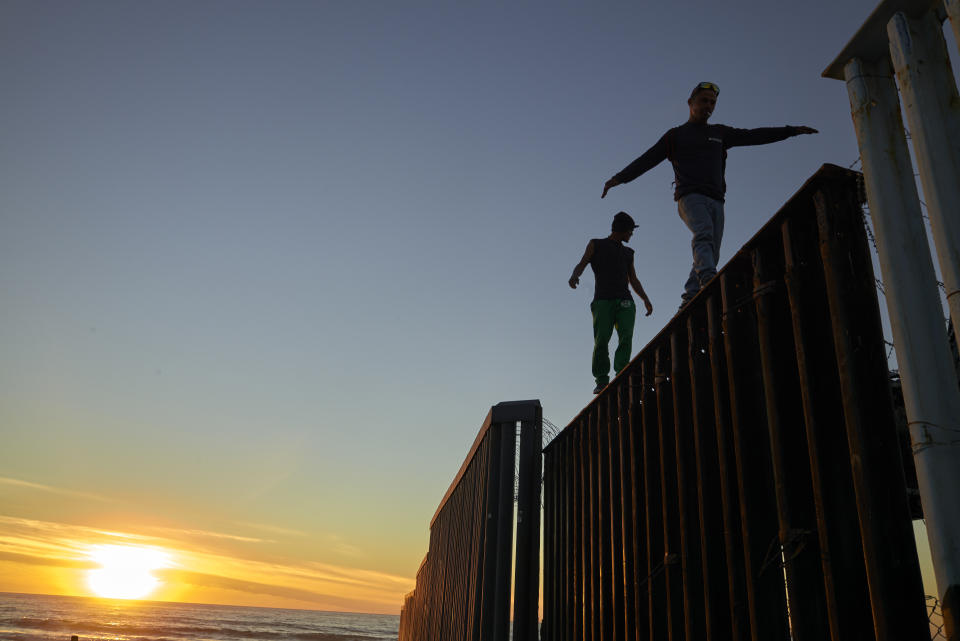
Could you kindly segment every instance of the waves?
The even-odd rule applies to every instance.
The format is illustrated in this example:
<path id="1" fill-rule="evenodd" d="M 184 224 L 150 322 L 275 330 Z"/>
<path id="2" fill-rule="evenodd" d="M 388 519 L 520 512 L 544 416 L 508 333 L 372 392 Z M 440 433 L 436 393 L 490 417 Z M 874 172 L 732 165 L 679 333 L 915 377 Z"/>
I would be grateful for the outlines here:
<path id="1" fill-rule="evenodd" d="M 42 639 L 67 639 L 76 634 L 81 641 L 98 640 L 123 641 L 244 641 L 250 639 L 291 639 L 299 641 L 397 641 L 398 617 L 392 616 L 187 604 L 153 603 L 122 604 L 70 597 L 0 594 L 0 637 L 20 641 L 32 641 Z"/>

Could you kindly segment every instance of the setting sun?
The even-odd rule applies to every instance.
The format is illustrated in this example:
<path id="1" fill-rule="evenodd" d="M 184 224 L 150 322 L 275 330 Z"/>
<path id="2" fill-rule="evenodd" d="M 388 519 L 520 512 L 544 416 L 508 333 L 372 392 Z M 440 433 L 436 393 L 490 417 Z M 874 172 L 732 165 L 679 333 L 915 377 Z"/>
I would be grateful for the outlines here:
<path id="1" fill-rule="evenodd" d="M 118 599 L 136 599 L 145 597 L 158 586 L 159 581 L 151 572 L 169 565 L 169 555 L 155 548 L 112 545 L 100 545 L 92 548 L 89 555 L 92 560 L 100 565 L 100 569 L 90 570 L 88 574 L 88 585 L 97 596 Z"/>

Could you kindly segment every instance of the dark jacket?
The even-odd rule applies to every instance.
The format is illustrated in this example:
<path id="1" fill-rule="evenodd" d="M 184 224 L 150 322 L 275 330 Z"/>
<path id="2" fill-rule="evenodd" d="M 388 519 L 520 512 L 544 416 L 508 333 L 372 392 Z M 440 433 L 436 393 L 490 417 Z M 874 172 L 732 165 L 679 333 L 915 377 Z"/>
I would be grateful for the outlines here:
<path id="1" fill-rule="evenodd" d="M 783 140 L 796 134 L 795 128 L 790 126 L 747 129 L 740 129 L 718 124 L 701 124 L 688 122 L 668 131 L 647 151 L 614 176 L 620 183 L 629 182 L 669 158 L 673 166 L 675 175 L 675 201 L 690 193 L 699 193 L 723 201 L 726 188 L 724 176 L 727 151 L 730 147 L 766 144 Z"/>

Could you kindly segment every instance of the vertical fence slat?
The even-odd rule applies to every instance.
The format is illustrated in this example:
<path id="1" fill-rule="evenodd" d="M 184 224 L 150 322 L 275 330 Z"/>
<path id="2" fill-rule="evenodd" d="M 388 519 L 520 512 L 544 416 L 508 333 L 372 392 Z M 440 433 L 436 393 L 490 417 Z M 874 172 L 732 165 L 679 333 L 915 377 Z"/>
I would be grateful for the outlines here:
<path id="1" fill-rule="evenodd" d="M 620 391 L 625 385 L 625 379 L 621 378 L 615 384 L 613 392 L 608 395 L 608 444 L 607 451 L 608 461 L 610 533 L 611 565 L 612 599 L 612 639 L 625 639 L 625 628 L 624 593 L 625 589 L 624 578 L 623 521 L 621 458 L 620 409 L 619 403 Z"/>
<path id="2" fill-rule="evenodd" d="M 580 551 L 577 525 L 578 520 L 573 517 L 578 514 L 575 495 L 577 476 L 569 471 L 575 469 L 572 456 L 573 436 L 567 431 L 562 442 L 561 456 L 562 466 L 557 472 L 558 481 L 564 489 L 562 500 L 562 510 L 557 516 L 565 533 L 564 538 L 566 544 L 556 555 L 558 562 L 565 570 L 562 576 L 560 604 L 562 609 L 557 619 L 563 627 L 555 636 L 561 641 L 569 641 L 576 633 L 576 614 L 580 600 L 578 586 L 578 570 Z"/>
<path id="3" fill-rule="evenodd" d="M 801 641 L 826 639 L 829 634 L 826 607 L 823 592 L 823 579 L 806 441 L 803 428 L 802 407 L 789 307 L 783 282 L 783 265 L 782 236 L 773 233 L 768 242 L 752 252 L 754 279 L 753 293 L 756 307 L 759 350 L 763 377 L 767 420 L 784 571 L 787 583 L 792 638 Z"/>
<path id="4" fill-rule="evenodd" d="M 613 599 L 614 581 L 614 572 L 612 556 L 613 529 L 611 503 L 610 421 L 608 396 L 601 402 L 596 404 L 596 446 L 595 459 L 597 463 L 597 479 L 599 537 L 596 543 L 599 550 L 600 570 L 600 585 L 601 595 L 599 616 L 602 641 L 612 641 L 614 637 L 614 618 L 615 604 Z"/>
<path id="5" fill-rule="evenodd" d="M 621 521 L 621 540 L 622 570 L 621 583 L 623 591 L 623 619 L 624 631 L 623 638 L 627 641 L 637 641 L 638 628 L 636 606 L 636 559 L 635 534 L 636 528 L 634 507 L 635 479 L 632 438 L 631 437 L 631 388 L 633 377 L 628 373 L 623 382 L 617 386 L 617 455 L 619 460 L 621 489 L 620 499 Z"/>
<path id="6" fill-rule="evenodd" d="M 711 385 L 712 372 L 710 363 L 708 326 L 705 310 L 696 310 L 687 317 L 688 348 L 687 360 L 692 402 L 692 415 L 693 441 L 696 472 L 697 506 L 699 510 L 701 551 L 703 579 L 705 639 L 729 639 L 732 634 L 730 621 L 729 596 L 725 543 L 723 519 L 723 500 L 717 449 L 714 402 Z"/>
<path id="7" fill-rule="evenodd" d="M 643 388 L 640 368 L 631 366 L 629 377 L 629 400 L 630 404 L 628 430 L 629 444 L 629 453 L 631 460 L 631 474 L 629 482 L 632 489 L 631 498 L 631 511 L 634 534 L 632 538 L 633 546 L 633 569 L 628 578 L 633 591 L 633 603 L 632 608 L 635 618 L 635 641 L 643 641 L 648 638 L 650 627 L 645 584 L 643 582 L 647 566 L 647 530 L 644 495 L 644 456 L 642 407 L 641 403 Z"/>
<path id="8" fill-rule="evenodd" d="M 686 327 L 679 327 L 670 333 L 671 369 L 674 415 L 674 443 L 676 463 L 680 554 L 684 612 L 685 639 L 703 639 L 706 634 L 706 625 L 703 598 L 703 578 L 700 547 L 700 529 L 693 427 Z"/>
<path id="9" fill-rule="evenodd" d="M 680 559 L 681 547 L 677 481 L 677 465 L 675 453 L 673 398 L 672 384 L 669 376 L 670 366 L 669 345 L 658 345 L 655 349 L 655 383 L 658 411 L 658 438 L 664 549 L 663 565 L 666 584 L 667 628 L 669 641 L 679 641 L 684 638 L 684 616 L 682 575 Z"/>
<path id="10" fill-rule="evenodd" d="M 649 636 L 650 641 L 665 639 L 667 635 L 666 593 L 663 561 L 664 555 L 662 493 L 660 478 L 658 406 L 654 380 L 654 362 L 648 357 L 642 361 L 642 407 L 644 459 L 644 505 L 647 527 L 647 574 L 643 582 L 647 597 L 648 620 L 650 625 Z"/>
<path id="11" fill-rule="evenodd" d="M 786 270 L 785 279 L 789 299 L 811 472 L 824 583 L 824 596 L 830 624 L 830 637 L 833 641 L 850 640 L 871 641 L 876 638 L 872 626 L 863 625 L 871 616 L 862 549 L 858 530 L 847 526 L 856 509 L 849 452 L 846 439 L 839 378 L 836 368 L 832 331 L 821 262 L 815 220 L 794 218 L 782 224 Z"/>
<path id="12" fill-rule="evenodd" d="M 590 511 L 589 510 L 590 532 L 589 543 L 591 568 L 590 577 L 591 590 L 590 621 L 591 637 L 596 641 L 610 641 L 603 638 L 603 624 L 602 620 L 603 600 L 601 553 L 601 510 L 600 506 L 601 484 L 601 475 L 599 463 L 599 448 L 598 407 L 594 405 L 588 415 L 588 437 L 585 444 L 588 462 Z"/>
<path id="13" fill-rule="evenodd" d="M 849 193 L 823 190 L 814 195 L 837 359 L 859 516 L 859 520 L 875 627 L 879 641 L 920 637 L 927 627 L 922 585 L 911 524 L 902 467 L 899 459 L 883 342 L 869 250 L 860 230 L 859 207 Z"/>
<path id="14" fill-rule="evenodd" d="M 737 468 L 729 401 L 729 387 L 727 376 L 726 352 L 719 301 L 717 296 L 709 296 L 706 302 L 708 322 L 709 352 L 713 377 L 713 387 L 717 446 L 724 526 L 724 535 L 728 574 L 729 602 L 733 640 L 744 641 L 751 638 L 746 566 L 744 556 L 744 545 L 742 532 L 740 502 L 737 477 Z"/>
<path id="15" fill-rule="evenodd" d="M 581 419 L 575 427 L 576 443 L 575 457 L 578 470 L 577 476 L 579 481 L 577 505 L 580 525 L 580 582 L 581 587 L 579 592 L 580 602 L 577 607 L 577 635 L 586 641 L 593 640 L 593 625 L 589 615 L 593 605 L 591 592 L 593 585 L 590 577 L 593 573 L 590 552 L 590 475 L 589 460 L 587 456 L 587 441 L 589 437 L 586 419 Z"/>
<path id="16" fill-rule="evenodd" d="M 553 631 L 559 628 L 553 620 L 559 610 L 556 600 L 556 592 L 563 583 L 555 578 L 555 573 L 561 572 L 561 565 L 554 556 L 560 550 L 564 548 L 564 542 L 560 531 L 556 526 L 557 510 L 556 495 L 561 488 L 554 477 L 554 472 L 559 444 L 556 444 L 552 456 L 543 456 L 543 527 L 542 531 L 544 564 L 543 569 L 543 618 L 541 622 L 539 638 L 543 641 L 556 641 L 558 635 Z"/>
<path id="17" fill-rule="evenodd" d="M 789 640 L 784 583 L 779 567 L 780 547 L 764 402 L 764 392 L 760 370 L 752 296 L 752 275 L 748 264 L 729 265 L 720 277 L 730 401 L 737 471 L 751 630 L 753 641 Z"/>

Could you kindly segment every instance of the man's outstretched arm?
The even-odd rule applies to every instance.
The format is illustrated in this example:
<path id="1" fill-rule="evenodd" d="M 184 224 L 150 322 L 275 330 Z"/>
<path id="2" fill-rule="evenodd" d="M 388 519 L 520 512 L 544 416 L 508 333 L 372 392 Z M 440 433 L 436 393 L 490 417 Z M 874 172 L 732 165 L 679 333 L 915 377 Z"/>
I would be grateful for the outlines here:
<path id="1" fill-rule="evenodd" d="M 667 136 L 669 134 L 664 134 L 652 147 L 622 170 L 605 182 L 601 198 L 604 198 L 610 188 L 625 183 L 629 182 L 651 169 L 667 158 L 668 149 Z"/>
<path id="2" fill-rule="evenodd" d="M 568 282 L 571 288 L 575 289 L 579 283 L 579 279 L 592 257 L 594 250 L 593 240 L 588 242 L 588 243 L 581 261 L 576 265 Z"/>
<path id="3" fill-rule="evenodd" d="M 819 130 L 806 126 L 785 126 L 783 127 L 768 127 L 749 129 L 742 129 L 727 127 L 724 143 L 726 147 L 746 146 L 767 144 L 784 140 L 790 137 L 805 134 L 816 134 Z"/>
<path id="4" fill-rule="evenodd" d="M 630 265 L 629 280 L 634 290 L 643 301 L 646 309 L 646 317 L 652 314 L 653 309 L 652 305 L 643 288 L 641 283 L 637 277 L 635 271 L 633 264 Z"/>

